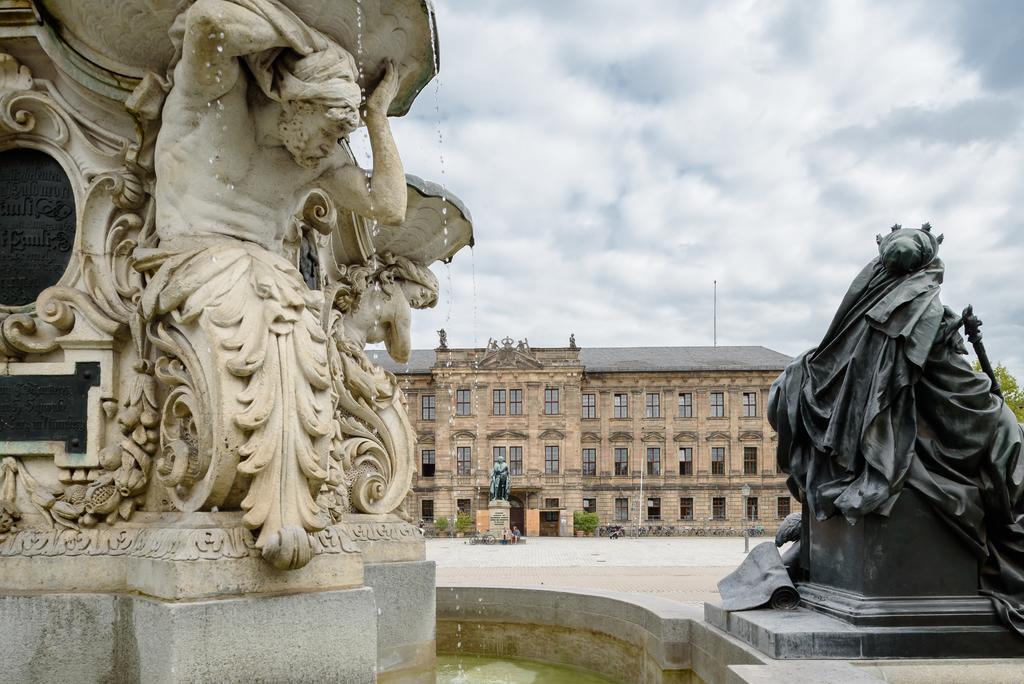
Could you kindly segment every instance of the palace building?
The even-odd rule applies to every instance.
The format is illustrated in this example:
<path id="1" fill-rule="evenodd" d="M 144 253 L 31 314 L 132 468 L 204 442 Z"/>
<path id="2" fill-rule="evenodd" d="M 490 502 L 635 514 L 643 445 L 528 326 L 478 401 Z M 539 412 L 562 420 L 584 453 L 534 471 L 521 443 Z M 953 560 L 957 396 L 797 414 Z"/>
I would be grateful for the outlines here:
<path id="1" fill-rule="evenodd" d="M 380 351 L 374 360 L 397 375 L 409 401 L 409 411 L 417 437 L 417 469 L 407 511 L 428 524 L 442 516 L 452 521 L 459 510 L 473 515 L 488 506 L 490 470 L 497 455 L 504 455 L 510 467 L 511 523 L 528 535 L 571 535 L 574 510 L 597 512 L 601 525 L 690 528 L 746 528 L 760 525 L 771 530 L 800 504 L 790 496 L 775 461 L 776 437 L 765 416 L 769 387 L 791 358 L 763 347 L 672 347 L 578 348 L 571 337 L 569 347 L 532 349 L 526 341 L 490 341 L 486 348 L 448 348 L 442 335 L 442 345 L 434 350 L 414 350 L 407 364 L 396 364 Z"/>

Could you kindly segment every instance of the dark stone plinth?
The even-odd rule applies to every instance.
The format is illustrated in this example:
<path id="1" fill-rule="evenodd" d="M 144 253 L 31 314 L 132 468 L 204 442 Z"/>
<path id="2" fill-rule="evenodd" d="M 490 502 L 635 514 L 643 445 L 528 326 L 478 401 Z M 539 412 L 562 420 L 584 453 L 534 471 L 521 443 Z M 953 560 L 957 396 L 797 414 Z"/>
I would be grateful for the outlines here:
<path id="1" fill-rule="evenodd" d="M 1024 656 L 1024 639 L 1000 623 L 990 599 L 979 594 L 979 564 L 977 558 L 916 492 L 904 489 L 889 517 L 871 515 L 852 526 L 839 516 L 824 522 L 805 520 L 804 531 L 808 581 L 798 583 L 802 607 L 796 611 L 760 610 L 726 612 L 718 605 L 704 604 L 707 622 L 776 659 L 985 658 Z"/>
<path id="2" fill-rule="evenodd" d="M 705 620 L 713 626 L 775 659 L 851 660 L 866 659 L 917 658 L 1003 658 L 1024 656 L 1024 640 L 1000 625 L 881 627 L 857 626 L 815 611 L 801 608 L 795 611 L 763 610 L 728 612 L 716 604 L 705 603 Z"/>
<path id="3" fill-rule="evenodd" d="M 933 511 L 927 502 L 913 490 L 904 489 L 889 516 L 870 515 L 852 526 L 839 515 L 825 521 L 809 520 L 809 580 L 811 584 L 837 588 L 849 592 L 876 597 L 976 596 L 979 588 L 979 561 L 971 551 Z"/>
<path id="4" fill-rule="evenodd" d="M 971 551 L 934 512 L 927 502 L 913 490 L 903 490 L 889 517 L 869 515 L 853 527 L 839 516 L 826 521 L 810 520 L 805 529 L 809 537 L 809 581 L 798 584 L 803 606 L 826 614 L 857 626 L 882 627 L 942 627 L 997 626 L 999 622 L 990 599 L 979 595 L 979 562 Z"/>

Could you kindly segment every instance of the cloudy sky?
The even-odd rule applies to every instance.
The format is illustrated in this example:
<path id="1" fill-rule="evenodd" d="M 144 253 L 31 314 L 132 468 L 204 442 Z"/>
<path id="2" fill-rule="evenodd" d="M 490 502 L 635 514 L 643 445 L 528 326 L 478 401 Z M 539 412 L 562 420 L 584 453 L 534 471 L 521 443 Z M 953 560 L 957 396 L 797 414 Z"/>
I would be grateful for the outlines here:
<path id="1" fill-rule="evenodd" d="M 427 87 L 408 116 L 393 125 L 408 171 L 443 183 L 466 202 L 473 214 L 477 247 L 436 270 L 443 286 L 438 307 L 415 318 L 414 348 L 433 348 L 438 327 L 447 328 L 451 346 L 483 345 L 489 337 L 527 337 L 533 346 L 564 346 L 571 331 L 582 346 L 707 345 L 712 344 L 712 282 L 719 281 L 718 344 L 762 345 L 793 355 L 817 343 L 854 274 L 876 254 L 874 236 L 896 222 L 915 227 L 928 220 L 947 237 L 941 254 L 948 266 L 942 301 L 957 310 L 972 302 L 984 322 L 988 352 L 1021 377 L 1024 367 L 1024 3 L 1007 0 L 887 2 L 608 0 L 436 0 L 441 50 L 441 82 Z"/>

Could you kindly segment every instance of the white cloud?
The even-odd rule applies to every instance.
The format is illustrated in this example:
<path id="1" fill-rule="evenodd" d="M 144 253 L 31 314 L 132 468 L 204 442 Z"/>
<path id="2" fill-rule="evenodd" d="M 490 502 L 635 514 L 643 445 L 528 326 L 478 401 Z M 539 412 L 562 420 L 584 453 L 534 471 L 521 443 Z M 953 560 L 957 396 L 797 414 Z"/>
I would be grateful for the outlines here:
<path id="1" fill-rule="evenodd" d="M 438 327 L 447 327 L 451 345 L 483 344 L 489 336 L 528 337 L 534 346 L 564 345 L 571 331 L 582 346 L 711 344 L 711 280 L 720 281 L 720 344 L 761 344 L 794 354 L 818 342 L 854 274 L 874 255 L 874 235 L 895 221 L 914 226 L 928 220 L 948 237 L 942 251 L 948 270 L 943 300 L 956 309 L 971 301 L 986 323 L 986 342 L 992 356 L 1024 376 L 1024 356 L 1020 344 L 1024 312 L 1015 278 L 1024 258 L 1020 169 L 1024 168 L 1021 81 L 1006 64 L 1017 52 L 993 48 L 1024 19 L 1024 6 L 966 18 L 957 3 L 831 3 L 561 1 L 437 0 L 442 70 L 440 87 L 428 86 L 408 116 L 394 124 L 408 172 L 446 183 L 472 210 L 478 247 L 457 257 L 449 269 L 454 292 L 448 295 L 446 267 L 438 267 L 443 293 L 438 307 L 415 318 L 415 347 L 434 347 Z M 993 43 L 979 42 L 980 25 Z"/>

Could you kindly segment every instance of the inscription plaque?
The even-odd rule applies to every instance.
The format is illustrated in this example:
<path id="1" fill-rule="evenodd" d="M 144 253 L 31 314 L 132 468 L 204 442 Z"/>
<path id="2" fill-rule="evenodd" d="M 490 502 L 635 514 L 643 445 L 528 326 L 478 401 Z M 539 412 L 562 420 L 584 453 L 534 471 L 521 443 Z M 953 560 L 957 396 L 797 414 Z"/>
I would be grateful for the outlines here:
<path id="1" fill-rule="evenodd" d="M 502 508 L 492 508 L 489 512 L 489 531 L 500 535 L 503 530 L 509 529 L 509 514 L 507 510 Z"/>
<path id="2" fill-rule="evenodd" d="M 59 281 L 69 262 L 74 243 L 76 219 L 74 196 L 69 179 L 58 162 L 50 156 L 38 150 L 21 148 L 0 152 L 0 306 L 19 307 L 33 303 L 41 291 Z"/>
<path id="3" fill-rule="evenodd" d="M 86 453 L 88 407 L 87 396 L 90 387 L 100 385 L 100 366 L 98 362 L 77 362 L 74 375 L 24 375 L 0 376 L 0 441 L 64 441 L 67 453 Z"/>

